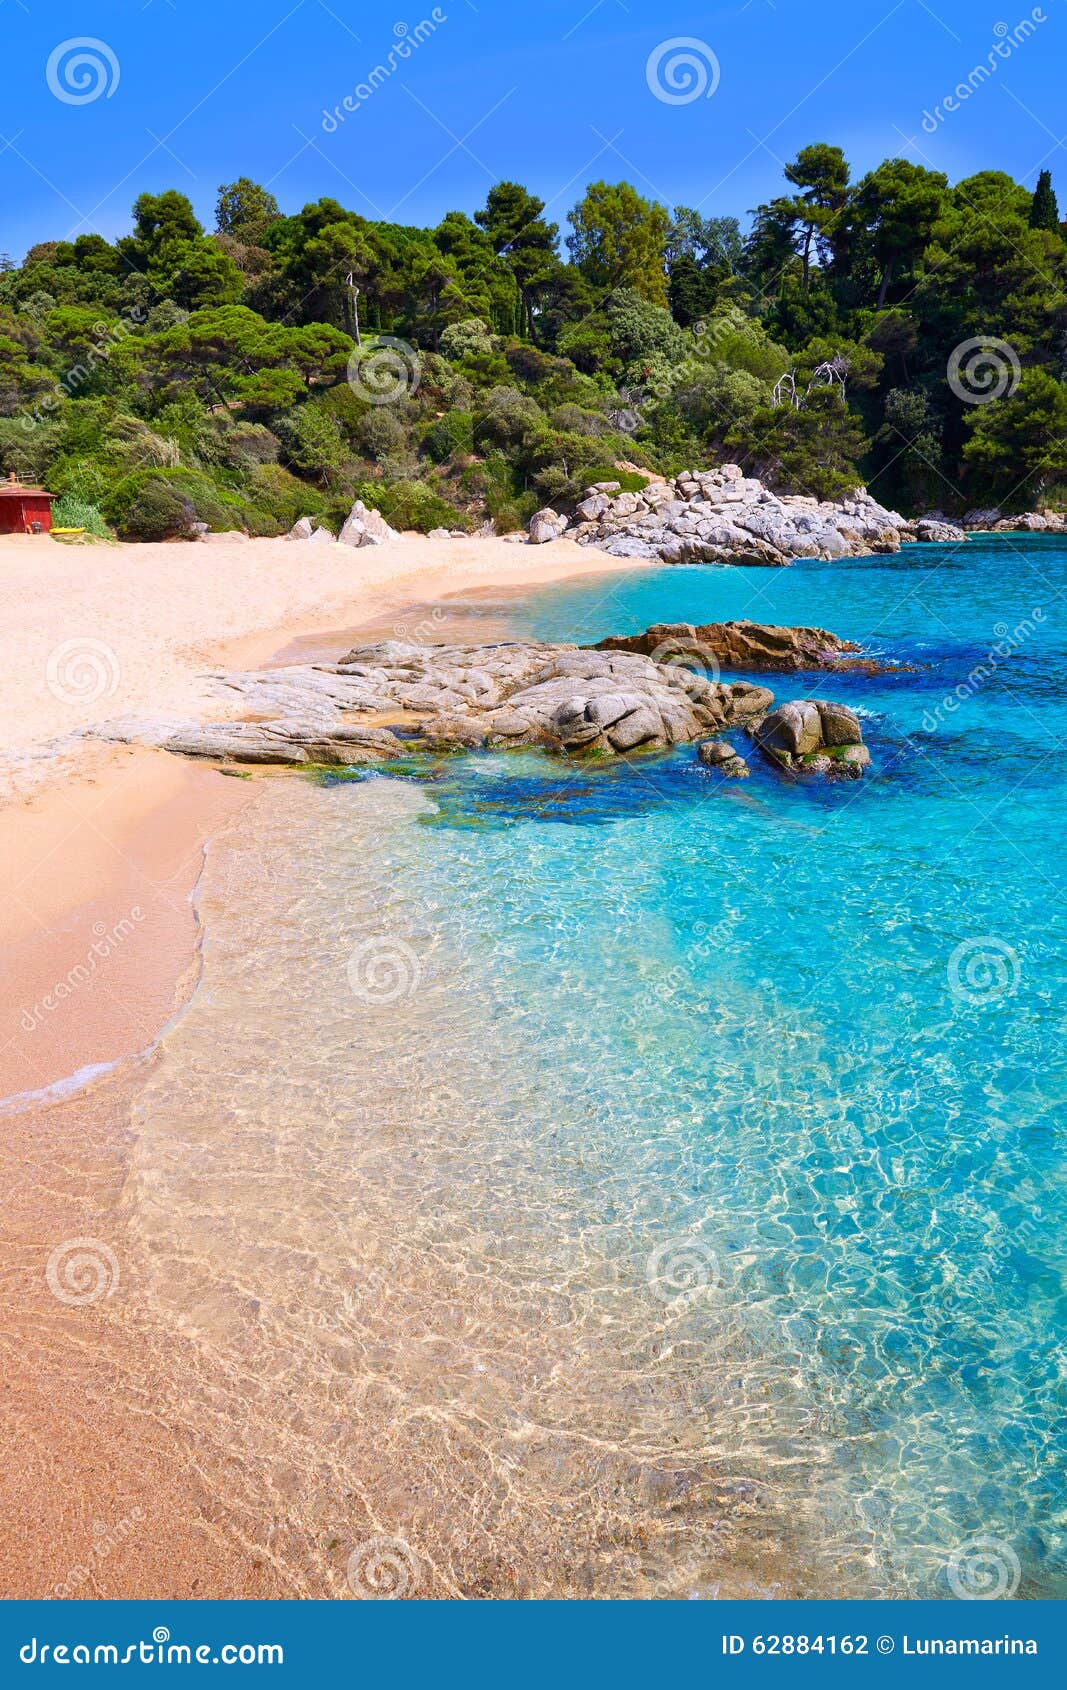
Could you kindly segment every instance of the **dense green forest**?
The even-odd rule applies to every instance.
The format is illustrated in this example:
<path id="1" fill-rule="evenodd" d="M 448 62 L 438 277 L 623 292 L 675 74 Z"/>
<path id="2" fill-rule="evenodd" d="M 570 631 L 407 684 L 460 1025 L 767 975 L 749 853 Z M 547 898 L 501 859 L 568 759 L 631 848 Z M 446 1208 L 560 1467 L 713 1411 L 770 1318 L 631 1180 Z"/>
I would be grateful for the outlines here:
<path id="1" fill-rule="evenodd" d="M 840 149 L 816 143 L 785 168 L 785 192 L 753 211 L 751 224 L 651 202 L 626 183 L 593 183 L 560 229 L 522 185 L 499 182 L 473 216 L 453 210 L 432 230 L 368 221 L 328 197 L 285 217 L 269 192 L 245 178 L 220 189 L 214 233 L 206 233 L 183 194 L 142 195 L 133 207 L 133 232 L 112 244 L 97 234 L 34 246 L 20 266 L 0 260 L 0 466 L 62 494 L 58 519 L 136 539 L 185 534 L 193 521 L 275 535 L 306 513 L 336 522 L 360 496 L 402 527 L 518 528 L 543 504 L 566 506 L 620 461 L 669 473 L 730 459 L 780 488 L 831 497 L 864 479 L 882 502 L 913 512 L 995 504 L 1014 511 L 1067 499 L 1067 242 L 1048 171 L 1033 192 L 993 170 L 957 183 L 904 159 L 890 159 L 855 183 Z"/>

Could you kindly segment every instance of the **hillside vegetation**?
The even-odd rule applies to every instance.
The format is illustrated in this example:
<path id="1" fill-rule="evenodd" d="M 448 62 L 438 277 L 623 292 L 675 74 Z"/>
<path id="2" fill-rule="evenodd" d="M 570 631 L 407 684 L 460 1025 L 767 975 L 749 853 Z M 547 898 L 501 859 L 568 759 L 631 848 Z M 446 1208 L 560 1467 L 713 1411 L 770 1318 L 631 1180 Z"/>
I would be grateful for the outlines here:
<path id="1" fill-rule="evenodd" d="M 472 216 L 453 210 L 433 230 L 369 221 L 327 197 L 285 217 L 270 194 L 246 178 L 220 189 L 214 233 L 207 233 L 180 192 L 139 197 L 130 233 L 112 244 L 95 233 L 39 245 L 0 272 L 0 467 L 62 494 L 60 517 L 121 538 L 158 539 L 188 534 L 194 522 L 271 536 L 307 513 L 335 525 L 359 496 L 398 527 L 517 528 L 546 503 L 566 509 L 591 482 L 734 460 L 775 487 L 829 497 L 865 480 L 883 501 L 911 512 L 998 503 L 1008 511 L 1061 502 L 1067 478 L 1067 246 L 1047 171 L 1033 192 L 992 170 L 958 183 L 903 159 L 888 160 L 855 184 L 840 149 L 816 143 L 786 167 L 784 193 L 756 209 L 746 234 L 736 220 L 650 202 L 627 183 L 593 183 L 568 216 L 565 240 L 538 198 L 516 183 L 499 182 Z"/>

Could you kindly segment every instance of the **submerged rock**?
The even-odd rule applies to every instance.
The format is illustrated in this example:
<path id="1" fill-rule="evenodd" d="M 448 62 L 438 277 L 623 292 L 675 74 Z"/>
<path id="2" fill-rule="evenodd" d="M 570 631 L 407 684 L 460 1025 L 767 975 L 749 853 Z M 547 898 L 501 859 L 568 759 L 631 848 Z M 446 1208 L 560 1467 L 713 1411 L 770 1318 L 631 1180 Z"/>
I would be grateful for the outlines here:
<path id="1" fill-rule="evenodd" d="M 751 773 L 746 761 L 729 742 L 722 740 L 713 740 L 701 743 L 698 748 L 698 757 L 703 764 L 726 778 L 747 778 Z"/>

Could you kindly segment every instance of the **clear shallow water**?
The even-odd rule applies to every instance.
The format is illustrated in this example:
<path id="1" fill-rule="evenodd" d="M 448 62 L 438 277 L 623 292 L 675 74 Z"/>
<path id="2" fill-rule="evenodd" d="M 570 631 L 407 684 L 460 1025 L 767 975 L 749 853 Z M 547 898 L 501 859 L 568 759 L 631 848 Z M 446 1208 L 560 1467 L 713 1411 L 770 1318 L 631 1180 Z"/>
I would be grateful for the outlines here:
<path id="1" fill-rule="evenodd" d="M 1065 548 L 1030 536 L 780 572 L 673 568 L 554 589 L 525 604 L 517 619 L 541 637 L 587 640 L 681 619 L 815 622 L 919 668 L 907 676 L 772 677 L 777 696 L 837 696 L 862 709 L 874 770 L 861 784 L 789 784 L 756 762 L 749 782 L 720 784 L 688 751 L 590 770 L 528 755 L 452 759 L 421 782 L 277 783 L 252 839 L 222 855 L 208 880 L 206 980 L 144 1096 L 129 1196 L 157 1306 L 203 1344 L 205 1400 L 245 1421 L 248 1464 L 233 1481 L 250 1506 L 264 1464 L 307 1588 L 336 1576 L 334 1543 L 384 1528 L 420 1545 L 434 1593 L 699 1595 L 817 1591 L 950 1596 L 982 1572 L 970 1540 L 993 1538 L 992 1577 L 1026 1596 L 1067 1595 L 1066 1141 L 1062 1066 L 1064 637 Z"/>

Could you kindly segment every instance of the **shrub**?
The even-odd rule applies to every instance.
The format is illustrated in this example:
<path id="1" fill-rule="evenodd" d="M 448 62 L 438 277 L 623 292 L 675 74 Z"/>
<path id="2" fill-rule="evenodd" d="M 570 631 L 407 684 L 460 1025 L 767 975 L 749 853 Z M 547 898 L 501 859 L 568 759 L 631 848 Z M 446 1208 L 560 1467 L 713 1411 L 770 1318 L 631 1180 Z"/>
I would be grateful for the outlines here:
<path id="1" fill-rule="evenodd" d="M 364 484 L 355 494 L 370 507 L 377 508 L 390 524 L 397 529 L 409 529 L 427 533 L 436 527 L 469 528 L 470 520 L 465 514 L 457 511 L 430 486 L 420 481 L 403 480 L 387 487 L 373 482 Z"/>
<path id="2" fill-rule="evenodd" d="M 369 410 L 357 423 L 354 433 L 355 444 L 364 455 L 375 461 L 380 461 L 398 450 L 405 441 L 404 427 L 387 406 Z"/>
<path id="3" fill-rule="evenodd" d="M 319 516 L 325 511 L 327 502 L 323 494 L 277 464 L 263 464 L 253 469 L 248 480 L 248 504 L 246 508 L 250 532 L 260 535 L 274 535 L 287 532 L 302 515 Z"/>
<path id="4" fill-rule="evenodd" d="M 474 450 L 474 418 L 472 413 L 453 410 L 434 420 L 427 429 L 422 442 L 424 451 L 433 463 L 439 464 L 457 456 L 470 456 Z"/>
<path id="5" fill-rule="evenodd" d="M 619 483 L 621 492 L 641 492 L 649 485 L 649 477 L 639 472 L 618 469 L 611 465 L 594 465 L 584 470 L 583 492 L 586 487 L 602 481 L 615 481 Z"/>
<path id="6" fill-rule="evenodd" d="M 287 414 L 278 414 L 274 420 L 274 430 L 282 443 L 287 463 L 298 472 L 326 480 L 339 470 L 344 459 L 340 424 L 334 415 L 313 404 L 305 404 Z"/>
<path id="7" fill-rule="evenodd" d="M 97 505 L 69 494 L 55 501 L 52 510 L 52 528 L 80 528 L 99 538 L 110 538 L 110 531 Z"/>
<path id="8" fill-rule="evenodd" d="M 501 338 L 494 335 L 487 324 L 480 318 L 473 317 L 450 325 L 442 333 L 439 344 L 441 355 L 450 360 L 460 361 L 466 359 L 490 356 L 502 346 Z"/>
<path id="9" fill-rule="evenodd" d="M 532 490 L 515 496 L 509 496 L 500 489 L 495 487 L 488 490 L 485 499 L 486 508 L 497 534 L 513 533 L 527 528 L 530 520 L 540 506 L 540 500 Z"/>
<path id="10" fill-rule="evenodd" d="M 109 513 L 122 538 L 149 541 L 161 540 L 176 537 L 190 537 L 199 514 L 191 499 L 180 488 L 162 477 L 150 476 L 128 478 L 139 483 L 135 490 L 124 482 L 117 488 L 108 505 Z"/>
<path id="11" fill-rule="evenodd" d="M 201 473 L 185 468 L 142 470 L 127 476 L 114 487 L 105 501 L 104 513 L 122 538 L 150 541 L 192 536 L 195 522 L 200 521 L 212 528 L 230 528 L 241 525 L 241 501 L 233 495 L 223 493 Z"/>
<path id="12" fill-rule="evenodd" d="M 243 422 L 235 425 L 225 437 L 224 450 L 224 459 L 232 467 L 242 470 L 246 470 L 256 465 L 276 462 L 281 449 L 281 443 L 271 431 L 262 424 Z"/>
<path id="13" fill-rule="evenodd" d="M 554 409 L 551 418 L 553 427 L 560 431 L 579 433 L 594 436 L 612 433 L 611 423 L 600 413 L 587 410 L 572 402 L 567 402 Z"/>
<path id="14" fill-rule="evenodd" d="M 513 446 L 526 443 L 544 420 L 537 402 L 513 388 L 496 386 L 487 393 L 475 416 L 475 441 L 478 446 Z"/>

